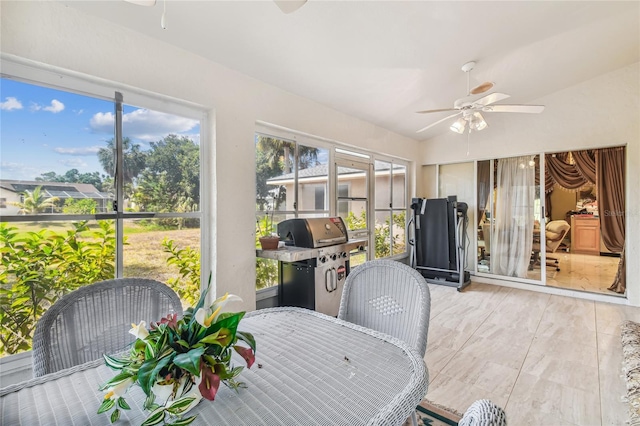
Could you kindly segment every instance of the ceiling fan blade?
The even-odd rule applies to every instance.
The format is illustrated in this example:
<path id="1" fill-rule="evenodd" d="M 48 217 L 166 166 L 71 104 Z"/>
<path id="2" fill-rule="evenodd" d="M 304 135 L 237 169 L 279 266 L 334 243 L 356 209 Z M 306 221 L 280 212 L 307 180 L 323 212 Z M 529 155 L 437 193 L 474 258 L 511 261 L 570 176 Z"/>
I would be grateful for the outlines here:
<path id="1" fill-rule="evenodd" d="M 125 0 L 123 1 L 128 2 L 136 5 L 145 6 L 153 6 L 156 4 L 156 0 Z"/>
<path id="2" fill-rule="evenodd" d="M 502 100 L 506 99 L 510 97 L 510 95 L 505 94 L 496 92 L 485 96 L 476 100 L 472 102 L 473 106 L 485 106 Z"/>
<path id="3" fill-rule="evenodd" d="M 541 105 L 489 105 L 482 108 L 482 111 L 487 112 L 505 112 L 528 113 L 540 113 L 544 110 L 545 106 Z"/>
<path id="4" fill-rule="evenodd" d="M 450 111 L 455 111 L 458 109 L 454 108 L 447 108 L 443 109 L 435 109 L 431 110 L 417 111 L 416 113 L 424 114 L 429 113 L 439 112 Z"/>
<path id="5" fill-rule="evenodd" d="M 469 93 L 472 95 L 476 95 L 487 92 L 489 90 L 494 87 L 494 83 L 492 82 L 485 82 L 473 88 Z"/>
<path id="6" fill-rule="evenodd" d="M 459 115 L 463 113 L 462 112 L 458 112 L 454 114 L 453 114 L 435 122 L 415 132 L 418 133 L 422 132 L 443 122 L 449 119 Z"/>
<path id="7" fill-rule="evenodd" d="M 294 12 L 304 5 L 308 0 L 273 0 L 274 2 L 280 9 L 283 13 L 288 14 Z"/>

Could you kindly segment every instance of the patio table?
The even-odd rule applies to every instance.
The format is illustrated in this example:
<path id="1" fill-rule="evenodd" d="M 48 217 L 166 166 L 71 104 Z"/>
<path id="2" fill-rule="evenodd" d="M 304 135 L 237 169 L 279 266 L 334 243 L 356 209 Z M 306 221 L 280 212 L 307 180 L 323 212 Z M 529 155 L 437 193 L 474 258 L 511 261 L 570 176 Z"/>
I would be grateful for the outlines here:
<path id="1" fill-rule="evenodd" d="M 240 324 L 239 330 L 251 332 L 257 341 L 256 361 L 252 368 L 243 370 L 239 377 L 247 386 L 236 391 L 221 384 L 215 401 L 202 400 L 188 415 L 198 414 L 195 425 L 401 425 L 409 416 L 427 392 L 428 374 L 423 359 L 403 342 L 390 336 L 312 311 L 300 308 L 271 308 L 248 313 Z M 108 413 L 96 414 L 104 394 L 97 388 L 116 373 L 99 360 L 0 389 L 0 425 L 110 425 Z M 126 396 L 132 410 L 123 410 L 117 425 L 140 425 L 148 414 L 141 408 L 146 396 L 138 386 L 133 386 Z M 235 365 L 244 365 L 240 357 L 234 354 Z"/>

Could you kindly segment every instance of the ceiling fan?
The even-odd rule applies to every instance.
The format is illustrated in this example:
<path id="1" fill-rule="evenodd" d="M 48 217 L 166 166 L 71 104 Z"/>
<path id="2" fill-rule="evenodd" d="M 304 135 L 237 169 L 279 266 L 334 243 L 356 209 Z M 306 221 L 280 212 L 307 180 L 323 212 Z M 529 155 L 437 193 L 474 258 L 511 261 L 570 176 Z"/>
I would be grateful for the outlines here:
<path id="1" fill-rule="evenodd" d="M 544 110 L 544 106 L 540 105 L 494 105 L 495 103 L 510 97 L 509 95 L 495 92 L 474 100 L 472 96 L 484 93 L 493 88 L 494 84 L 491 82 L 485 82 L 471 89 L 469 88 L 470 78 L 470 71 L 475 67 L 476 63 L 472 61 L 464 64 L 461 69 L 463 72 L 467 73 L 467 96 L 456 100 L 452 108 L 448 108 L 420 111 L 416 112 L 422 114 L 450 111 L 456 112 L 417 131 L 416 133 L 420 133 L 454 117 L 461 116 L 449 127 L 453 131 L 462 134 L 468 125 L 469 132 L 482 130 L 489 126 L 480 112 L 505 112 L 528 113 L 540 113 Z"/>

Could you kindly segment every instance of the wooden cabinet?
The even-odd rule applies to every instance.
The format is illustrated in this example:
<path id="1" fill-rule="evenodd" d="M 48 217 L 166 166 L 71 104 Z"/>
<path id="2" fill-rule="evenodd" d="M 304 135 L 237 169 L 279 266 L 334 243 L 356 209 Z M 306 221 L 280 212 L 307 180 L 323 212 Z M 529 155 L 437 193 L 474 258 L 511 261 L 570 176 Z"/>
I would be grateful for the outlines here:
<path id="1" fill-rule="evenodd" d="M 595 217 L 591 215 L 573 215 L 571 218 L 571 252 L 575 253 L 599 255 L 600 251 L 600 224 L 599 217 Z"/>

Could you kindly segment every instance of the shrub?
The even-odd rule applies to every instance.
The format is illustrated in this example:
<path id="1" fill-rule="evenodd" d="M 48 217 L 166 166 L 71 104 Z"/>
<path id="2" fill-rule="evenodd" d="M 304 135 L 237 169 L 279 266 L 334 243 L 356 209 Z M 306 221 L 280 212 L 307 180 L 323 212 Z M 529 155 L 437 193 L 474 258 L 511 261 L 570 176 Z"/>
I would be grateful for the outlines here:
<path id="1" fill-rule="evenodd" d="M 47 229 L 36 232 L 18 232 L 17 228 L 0 223 L 0 251 L 1 255 L 0 284 L 0 355 L 13 354 L 30 349 L 32 336 L 37 321 L 46 309 L 67 293 L 89 283 L 113 278 L 115 274 L 115 232 L 111 222 L 100 220 L 98 230 L 90 230 L 86 221 L 73 223 L 73 229 L 59 233 Z"/>
<path id="2" fill-rule="evenodd" d="M 95 200 L 91 199 L 75 199 L 67 198 L 64 203 L 62 211 L 66 214 L 95 214 L 97 209 L 97 204 Z"/>
<path id="3" fill-rule="evenodd" d="M 179 248 L 175 245 L 173 240 L 165 238 L 162 243 L 165 252 L 169 254 L 166 264 L 178 266 L 181 278 L 170 278 L 167 283 L 178 295 L 182 301 L 186 302 L 193 307 L 199 298 L 200 292 L 200 272 L 201 267 L 199 250 L 194 249 L 188 246 L 184 248 Z"/>

